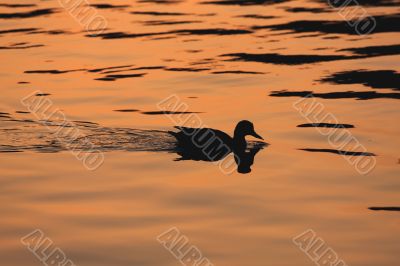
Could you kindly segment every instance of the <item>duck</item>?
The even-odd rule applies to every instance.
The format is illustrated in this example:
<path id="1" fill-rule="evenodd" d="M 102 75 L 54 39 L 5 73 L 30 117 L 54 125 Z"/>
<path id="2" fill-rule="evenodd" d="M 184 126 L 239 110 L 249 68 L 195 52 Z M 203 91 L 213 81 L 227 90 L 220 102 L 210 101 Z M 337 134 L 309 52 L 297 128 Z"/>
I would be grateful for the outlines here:
<path id="1" fill-rule="evenodd" d="M 179 130 L 178 132 L 172 131 L 168 131 L 171 135 L 175 137 L 177 141 L 176 148 L 177 152 L 182 157 L 177 160 L 217 161 L 220 160 L 227 156 L 231 151 L 235 154 L 244 154 L 246 150 L 247 144 L 245 137 L 249 135 L 261 140 L 265 140 L 260 135 L 256 133 L 253 123 L 247 120 L 243 120 L 238 122 L 234 130 L 233 137 L 222 131 L 210 128 L 194 128 L 179 126 L 174 127 Z"/>

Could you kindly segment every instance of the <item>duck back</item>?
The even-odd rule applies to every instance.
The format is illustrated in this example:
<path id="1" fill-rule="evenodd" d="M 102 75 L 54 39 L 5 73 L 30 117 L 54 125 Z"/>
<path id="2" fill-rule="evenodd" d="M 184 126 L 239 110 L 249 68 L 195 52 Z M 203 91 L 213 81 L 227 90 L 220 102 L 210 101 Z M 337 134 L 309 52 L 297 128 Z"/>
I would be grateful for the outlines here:
<path id="1" fill-rule="evenodd" d="M 182 157 L 181 160 L 187 159 L 196 160 L 211 161 L 215 161 L 220 160 L 228 155 L 232 150 L 232 138 L 227 134 L 221 131 L 213 129 L 207 128 L 198 128 L 178 127 L 174 127 L 180 130 L 179 132 L 175 132 L 169 131 L 170 134 L 174 136 L 177 140 L 177 148 L 179 153 Z"/>

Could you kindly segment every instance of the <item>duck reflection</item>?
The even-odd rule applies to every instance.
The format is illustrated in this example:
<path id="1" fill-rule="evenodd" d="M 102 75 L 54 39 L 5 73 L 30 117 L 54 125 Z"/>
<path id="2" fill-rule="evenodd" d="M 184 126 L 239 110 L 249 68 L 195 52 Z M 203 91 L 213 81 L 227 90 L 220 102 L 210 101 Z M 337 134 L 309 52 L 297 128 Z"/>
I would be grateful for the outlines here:
<path id="1" fill-rule="evenodd" d="M 233 138 L 224 132 L 215 129 L 207 128 L 199 128 L 175 127 L 180 130 L 177 132 L 169 131 L 169 133 L 177 139 L 176 150 L 177 154 L 182 157 L 176 160 L 189 160 L 214 162 L 222 160 L 232 153 L 234 155 L 234 159 L 237 165 L 237 171 L 240 173 L 250 173 L 254 160 L 255 155 L 268 144 L 261 142 L 252 142 L 248 144 L 245 137 L 249 135 L 259 139 L 264 140 L 261 136 L 255 132 L 253 123 L 244 119 L 238 123 L 235 129 Z"/>
<path id="2" fill-rule="evenodd" d="M 253 147 L 248 150 L 238 151 L 234 151 L 235 156 L 234 156 L 236 164 L 237 164 L 237 169 L 238 173 L 246 174 L 251 172 L 251 166 L 253 165 L 255 156 L 258 152 L 266 146 L 266 143 L 260 143 Z"/>

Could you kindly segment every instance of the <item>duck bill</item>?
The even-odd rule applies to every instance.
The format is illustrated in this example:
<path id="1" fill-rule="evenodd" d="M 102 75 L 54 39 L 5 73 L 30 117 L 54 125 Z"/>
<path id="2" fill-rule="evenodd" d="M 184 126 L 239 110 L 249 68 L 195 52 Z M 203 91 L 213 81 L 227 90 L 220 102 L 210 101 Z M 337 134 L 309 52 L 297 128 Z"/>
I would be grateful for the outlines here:
<path id="1" fill-rule="evenodd" d="M 254 131 L 253 132 L 251 135 L 251 136 L 255 136 L 254 137 L 259 139 L 264 140 L 263 137 L 262 137 L 259 135 Z"/>

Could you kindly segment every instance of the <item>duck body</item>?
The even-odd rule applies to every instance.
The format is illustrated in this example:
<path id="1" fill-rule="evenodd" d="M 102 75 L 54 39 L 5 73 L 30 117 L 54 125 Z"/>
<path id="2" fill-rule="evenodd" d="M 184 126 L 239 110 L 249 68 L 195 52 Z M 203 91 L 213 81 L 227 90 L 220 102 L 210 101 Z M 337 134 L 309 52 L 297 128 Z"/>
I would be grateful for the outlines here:
<path id="1" fill-rule="evenodd" d="M 217 161 L 222 159 L 232 152 L 233 140 L 229 135 L 222 131 L 209 128 L 198 128 L 178 127 L 174 127 L 180 130 L 179 132 L 168 132 L 171 134 L 177 139 L 177 148 L 178 154 L 182 157 L 178 160 Z"/>

